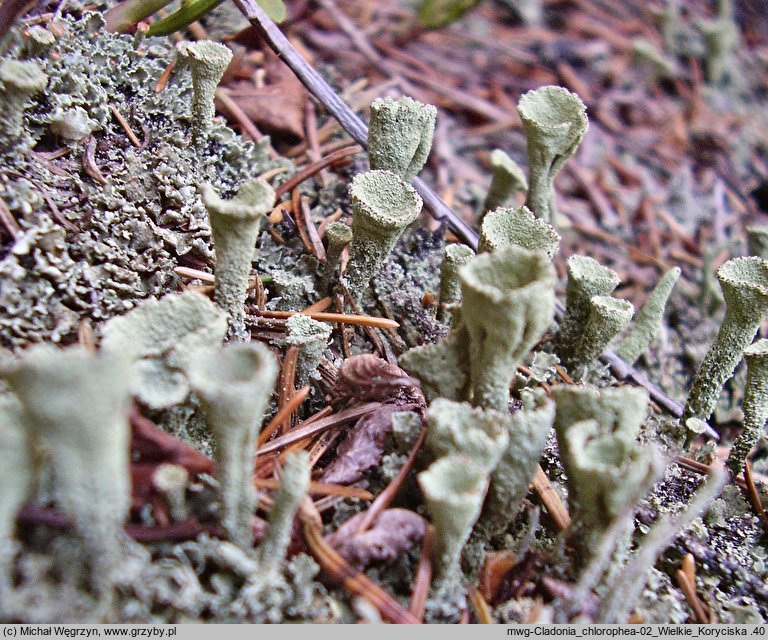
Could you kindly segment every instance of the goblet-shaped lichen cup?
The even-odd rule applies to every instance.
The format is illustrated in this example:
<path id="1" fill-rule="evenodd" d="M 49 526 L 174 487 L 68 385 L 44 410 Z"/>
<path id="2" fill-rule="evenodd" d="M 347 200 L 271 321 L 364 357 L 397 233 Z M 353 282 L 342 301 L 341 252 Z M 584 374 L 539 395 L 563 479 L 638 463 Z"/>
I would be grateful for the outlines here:
<path id="1" fill-rule="evenodd" d="M 214 299 L 217 305 L 230 316 L 229 337 L 243 340 L 247 338 L 244 322 L 244 305 L 254 252 L 262 221 L 274 202 L 275 194 L 271 186 L 261 179 L 254 179 L 243 184 L 234 198 L 227 200 L 220 198 L 211 185 L 202 185 L 201 192 L 203 203 L 207 211 L 212 231 L 216 255 Z"/>
<path id="2" fill-rule="evenodd" d="M 108 602 L 121 556 L 122 527 L 130 506 L 129 440 L 128 409 L 130 398 L 130 360 L 119 354 L 93 353 L 79 346 L 59 349 L 46 345 L 38 345 L 24 352 L 19 360 L 3 366 L 0 373 L 22 404 L 26 421 L 35 436 L 43 442 L 51 458 L 56 489 L 56 500 L 70 517 L 87 550 L 93 587 Z"/>
<path id="3" fill-rule="evenodd" d="M 684 420 L 694 417 L 706 421 L 713 412 L 723 386 L 732 375 L 745 350 L 753 340 L 762 321 L 768 313 L 768 262 L 758 257 L 745 257 L 729 260 L 718 269 L 717 276 L 725 299 L 726 311 L 721 326 L 698 371 L 690 390 L 684 413 Z"/>
<path id="4" fill-rule="evenodd" d="M 594 296 L 590 301 L 590 311 L 587 321 L 579 338 L 569 351 L 570 355 L 567 361 L 569 365 L 587 365 L 594 361 L 617 335 L 627 327 L 635 311 L 633 305 L 627 301 L 607 296 Z"/>
<path id="5" fill-rule="evenodd" d="M 560 236 L 552 226 L 535 216 L 526 206 L 517 208 L 499 208 L 487 214 L 482 222 L 478 247 L 478 253 L 492 252 L 502 247 L 516 245 L 533 251 L 543 251 L 553 260 L 558 250 Z"/>
<path id="6" fill-rule="evenodd" d="M 228 343 L 220 350 L 202 350 L 189 360 L 186 372 L 190 384 L 200 401 L 215 439 L 215 457 L 220 488 L 223 526 L 230 538 L 241 546 L 250 548 L 253 540 L 250 523 L 255 504 L 255 493 L 252 482 L 253 463 L 256 453 L 256 442 L 265 407 L 274 387 L 277 374 L 277 366 L 274 356 L 268 348 L 258 343 Z"/>
<path id="7" fill-rule="evenodd" d="M 493 175 L 491 183 L 483 205 L 483 216 L 499 207 L 504 205 L 515 193 L 527 190 L 528 184 L 525 175 L 519 165 L 503 151 L 496 148 L 491 154 L 491 164 Z"/>
<path id="8" fill-rule="evenodd" d="M 18 152 L 17 144 L 24 136 L 24 112 L 31 97 L 43 90 L 47 86 L 48 78 L 37 62 L 29 61 L 5 60 L 0 65 L 0 132 L 3 138 L 0 142 L 0 151 Z"/>
<path id="9" fill-rule="evenodd" d="M 509 386 L 521 361 L 551 324 L 554 313 L 554 291 L 555 273 L 551 262 L 546 254 L 512 246 L 477 256 L 460 270 L 462 289 L 462 319 L 469 337 L 471 402 L 477 406 L 506 412 L 509 398 Z"/>
<path id="10" fill-rule="evenodd" d="M 546 86 L 524 94 L 518 102 L 518 109 L 527 137 L 527 151 L 529 167 L 529 187 L 525 204 L 539 217 L 551 224 L 555 224 L 554 190 L 553 183 L 554 177 L 564 164 L 575 152 L 588 128 L 588 122 L 585 105 L 576 94 L 557 86 Z"/>
<path id="11" fill-rule="evenodd" d="M 418 476 L 418 481 L 424 495 L 427 508 L 435 528 L 436 539 L 433 554 L 438 586 L 456 575 L 461 570 L 459 565 L 462 550 L 479 515 L 488 486 L 488 475 L 468 459 L 456 455 L 441 458 Z"/>
<path id="12" fill-rule="evenodd" d="M 378 272 L 405 228 L 415 221 L 422 207 L 422 201 L 414 189 L 393 172 L 382 170 L 374 170 L 355 176 L 349 190 L 352 207 L 352 224 L 353 238 L 350 248 L 350 257 L 344 279 L 353 298 L 359 299 L 374 275 Z"/>

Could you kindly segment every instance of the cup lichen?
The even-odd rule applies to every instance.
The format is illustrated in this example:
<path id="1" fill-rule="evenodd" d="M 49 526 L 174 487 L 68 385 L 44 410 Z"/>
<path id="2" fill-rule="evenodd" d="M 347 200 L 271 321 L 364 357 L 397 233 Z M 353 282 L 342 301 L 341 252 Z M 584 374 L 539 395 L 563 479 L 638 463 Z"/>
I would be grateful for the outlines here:
<path id="1" fill-rule="evenodd" d="M 327 246 L 326 253 L 326 263 L 323 274 L 322 283 L 322 289 L 327 292 L 330 289 L 333 278 L 339 265 L 341 256 L 345 248 L 352 242 L 353 234 L 351 227 L 343 222 L 334 221 L 329 224 L 326 229 Z"/>
<path id="2" fill-rule="evenodd" d="M 122 529 L 131 503 L 129 429 L 127 416 L 130 396 L 130 372 L 128 359 L 120 355 L 91 352 L 79 345 L 60 350 L 47 345 L 38 345 L 29 349 L 16 361 L 3 366 L 0 375 L 20 400 L 26 421 L 35 439 L 42 442 L 51 460 L 56 484 L 56 500 L 69 516 L 86 549 L 90 563 L 91 581 L 95 591 L 108 601 L 121 559 Z"/>
<path id="3" fill-rule="evenodd" d="M 427 509 L 435 528 L 435 543 L 433 554 L 437 586 L 448 581 L 460 572 L 460 560 L 462 550 L 479 515 L 488 485 L 488 477 L 486 473 L 472 464 L 469 459 L 456 455 L 441 458 L 435 462 L 425 471 L 418 474 L 418 481 L 424 496 Z"/>
<path id="4" fill-rule="evenodd" d="M 727 463 L 734 477 L 743 470 L 745 460 L 757 442 L 768 420 L 768 340 L 762 339 L 750 345 L 744 352 L 744 356 L 747 366 L 747 376 L 742 406 L 744 417 L 742 424 L 742 431 L 736 440 L 730 451 Z"/>
<path id="5" fill-rule="evenodd" d="M 578 340 L 570 346 L 567 361 L 570 365 L 578 364 L 583 366 L 592 363 L 619 333 L 626 328 L 632 318 L 634 311 L 633 305 L 627 301 L 614 298 L 610 296 L 593 296 L 589 303 L 590 309 L 587 321 Z"/>
<path id="6" fill-rule="evenodd" d="M 406 227 L 415 221 L 422 207 L 422 200 L 413 188 L 392 172 L 384 170 L 374 170 L 355 176 L 349 190 L 352 208 L 352 224 L 353 238 L 350 248 L 350 257 L 344 279 L 352 296 L 358 300 L 367 288 L 371 279 L 379 270 Z"/>
<path id="7" fill-rule="evenodd" d="M 266 404 L 271 394 L 277 375 L 277 364 L 270 350 L 259 343 L 228 343 L 220 351 L 202 349 L 187 363 L 186 372 L 192 388 L 199 398 L 215 441 L 215 461 L 220 485 L 222 524 L 230 539 L 240 546 L 250 548 L 253 541 L 251 521 L 255 504 L 255 493 L 251 478 L 256 450 L 256 440 Z"/>
<path id="8" fill-rule="evenodd" d="M 214 99 L 216 89 L 233 56 L 232 51 L 225 45 L 208 40 L 193 42 L 182 42 L 177 45 L 177 56 L 188 65 L 191 71 L 193 91 L 191 112 L 192 118 L 192 142 L 198 149 L 205 144 L 215 112 Z"/>
<path id="9" fill-rule="evenodd" d="M 18 153 L 17 145 L 25 137 L 24 122 L 24 112 L 30 99 L 36 94 L 42 91 L 48 85 L 48 77 L 37 62 L 31 61 L 5 60 L 0 63 L 0 124 L 0 149 L 9 154 Z"/>
<path id="10" fill-rule="evenodd" d="M 408 97 L 403 97 L 396 100 L 391 98 L 377 99 L 372 103 L 368 135 L 368 148 L 370 167 L 375 170 L 386 170 L 396 174 L 403 180 L 410 183 L 423 167 L 429 154 L 434 133 L 437 110 L 433 105 L 422 104 Z"/>
<path id="11" fill-rule="evenodd" d="M 471 387 L 471 402 L 476 406 L 506 411 L 509 399 L 509 386 L 521 361 L 551 324 L 554 314 L 554 269 L 546 254 L 511 246 L 492 253 L 478 255 L 460 270 L 462 293 L 462 321 L 467 330 L 469 341 L 469 363 Z"/>
<path id="12" fill-rule="evenodd" d="M 518 164 L 503 151 L 496 148 L 491 154 L 490 160 L 493 174 L 491 183 L 483 205 L 483 216 L 492 211 L 506 204 L 515 193 L 528 191 L 528 184 L 524 172 Z"/>
<path id="13" fill-rule="evenodd" d="M 299 351 L 297 360 L 296 373 L 296 385 L 300 387 L 306 385 L 311 378 L 316 377 L 317 368 L 332 332 L 331 325 L 314 320 L 308 316 L 300 314 L 296 314 L 287 320 L 287 331 L 286 344 L 297 347 Z"/>
<path id="14" fill-rule="evenodd" d="M 513 245 L 536 251 L 543 251 L 553 260 L 559 248 L 560 236 L 551 225 L 536 217 L 526 206 L 517 208 L 499 208 L 487 214 L 483 220 L 481 227 L 478 245 L 478 253 L 492 252 L 502 247 Z"/>
<path id="15" fill-rule="evenodd" d="M 632 328 L 615 350 L 616 354 L 629 364 L 633 365 L 650 344 L 659 331 L 668 299 L 681 273 L 680 268 L 676 267 L 667 271 L 654 288 L 647 300 L 639 312 Z"/>
<path id="16" fill-rule="evenodd" d="M 459 278 L 459 269 L 470 261 L 475 254 L 471 248 L 465 245 L 456 243 L 445 246 L 440 271 L 440 280 L 438 318 L 442 320 L 446 317 L 446 305 L 461 303 L 461 286 Z"/>
<path id="17" fill-rule="evenodd" d="M 618 274 L 589 257 L 581 256 L 572 256 L 567 260 L 566 267 L 567 275 L 565 312 L 560 325 L 558 344 L 558 353 L 566 360 L 570 358 L 571 351 L 578 343 L 584 327 L 588 320 L 591 309 L 590 301 L 595 296 L 609 296 L 618 285 L 620 281 Z"/>
<path id="18" fill-rule="evenodd" d="M 745 350 L 753 340 L 761 323 L 768 313 L 768 262 L 758 257 L 744 257 L 729 260 L 718 269 L 717 276 L 726 304 L 726 312 L 717 335 L 711 345 L 693 381 L 683 415 L 684 421 L 691 417 L 704 421 L 708 420 L 714 410 L 723 385 L 731 377 Z"/>
<path id="19" fill-rule="evenodd" d="M 229 337 L 243 340 L 247 338 L 244 322 L 244 305 L 255 247 L 262 221 L 274 202 L 275 194 L 271 186 L 261 179 L 252 179 L 241 186 L 234 198 L 227 200 L 221 199 L 210 185 L 206 184 L 201 187 L 201 196 L 209 217 L 216 254 L 214 301 L 229 315 Z"/>
<path id="20" fill-rule="evenodd" d="M 751 226 L 746 229 L 747 235 L 748 253 L 752 256 L 756 256 L 764 259 L 768 259 L 768 227 L 762 226 Z"/>
<path id="21" fill-rule="evenodd" d="M 555 224 L 554 190 L 553 183 L 554 177 L 564 164 L 576 151 L 588 128 L 588 122 L 585 105 L 577 95 L 561 87 L 555 86 L 547 86 L 528 92 L 521 97 L 517 106 L 527 137 L 527 150 L 529 169 L 529 186 L 525 205 L 538 217 L 551 224 Z"/>

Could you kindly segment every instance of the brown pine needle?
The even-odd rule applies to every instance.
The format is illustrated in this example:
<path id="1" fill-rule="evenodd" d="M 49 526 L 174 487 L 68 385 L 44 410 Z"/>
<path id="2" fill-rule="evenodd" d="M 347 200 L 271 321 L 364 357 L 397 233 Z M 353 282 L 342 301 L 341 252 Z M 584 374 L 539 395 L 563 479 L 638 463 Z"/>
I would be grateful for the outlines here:
<path id="1" fill-rule="evenodd" d="M 356 420 L 380 408 L 383 404 L 379 402 L 368 402 L 342 411 L 327 417 L 309 423 L 308 421 L 297 426 L 284 435 L 274 439 L 262 447 L 258 452 L 259 456 L 278 450 L 328 429 L 339 426 L 351 421 Z"/>
<path id="2" fill-rule="evenodd" d="M 768 516 L 763 506 L 756 486 L 754 480 L 751 467 L 751 463 L 747 460 L 744 467 L 744 479 L 749 499 L 757 514 L 759 515 L 764 528 L 768 532 Z"/>
<path id="3" fill-rule="evenodd" d="M 289 167 L 282 166 L 284 167 L 277 167 L 263 173 L 258 176 L 258 179 L 265 181 L 267 181 L 276 176 L 289 170 Z M 277 208 L 280 208 L 279 204 Z"/>
<path id="4" fill-rule="evenodd" d="M 310 315 L 314 313 L 320 313 L 324 311 L 330 307 L 333 303 L 332 297 L 326 297 L 313 304 L 301 311 L 302 314 L 306 315 Z"/>
<path id="5" fill-rule="evenodd" d="M 468 588 L 468 594 L 476 619 L 479 624 L 494 624 L 495 622 L 490 608 L 480 592 L 475 586 L 470 585 Z"/>
<path id="6" fill-rule="evenodd" d="M 426 435 L 426 429 L 422 429 L 416 443 L 410 453 L 408 458 L 396 475 L 388 485 L 376 498 L 359 522 L 357 529 L 357 535 L 369 529 L 378 517 L 392 502 L 409 475 L 424 442 Z"/>
<path id="7" fill-rule="evenodd" d="M 710 624 L 712 623 L 706 607 L 696 592 L 695 584 L 690 579 L 684 570 L 678 569 L 675 573 L 675 578 L 677 583 L 684 595 L 687 602 L 693 611 L 698 624 Z"/>
<path id="8" fill-rule="evenodd" d="M 322 483 L 311 481 L 309 485 L 308 494 L 319 496 L 333 496 L 345 498 L 354 498 L 367 501 L 371 501 L 374 497 L 372 493 L 364 489 L 335 484 Z M 273 491 L 278 489 L 280 484 L 279 480 L 272 478 L 255 478 L 254 485 L 257 489 L 261 489 Z"/>
<path id="9" fill-rule="evenodd" d="M 135 133 L 130 126 L 127 121 L 114 105 L 109 105 L 113 115 L 117 121 L 124 130 L 132 145 L 137 148 L 141 148 L 141 143 Z"/>
<path id="10" fill-rule="evenodd" d="M 299 351 L 298 346 L 291 346 L 287 350 L 283 360 L 278 382 L 278 407 L 281 408 L 287 405 L 296 392 L 295 387 L 295 380 Z M 279 434 L 289 429 L 290 423 L 287 417 L 277 428 Z"/>
<path id="11" fill-rule="evenodd" d="M 431 584 L 432 576 L 432 553 L 435 535 L 434 528 L 431 524 L 427 524 L 425 528 L 421 552 L 414 579 L 414 585 L 409 604 L 409 610 L 418 620 L 423 620 L 426 606 L 426 602 Z"/>
<path id="12" fill-rule="evenodd" d="M 385 329 L 397 329 L 400 325 L 395 321 L 383 318 L 361 315 L 357 315 L 338 313 L 317 312 L 304 314 L 311 318 L 319 321 L 373 327 Z M 287 311 L 264 311 L 260 313 L 265 318 L 287 319 L 299 312 Z"/>
<path id="13" fill-rule="evenodd" d="M 276 189 L 276 201 L 296 187 L 326 167 L 355 154 L 362 152 L 362 147 L 356 145 L 343 148 L 331 153 L 318 161 L 305 167 L 290 178 Z"/>
<path id="14" fill-rule="evenodd" d="M 322 568 L 331 578 L 340 583 L 346 590 L 355 595 L 364 597 L 374 605 L 385 619 L 396 624 L 420 624 L 419 620 L 408 611 L 403 608 L 396 600 L 368 577 L 349 566 L 342 556 L 326 543 L 321 534 L 322 527 L 319 523 L 319 514 L 311 501 L 305 500 L 300 513 L 303 523 L 302 528 L 305 540 L 310 551 Z"/>
<path id="15" fill-rule="evenodd" d="M 571 519 L 567 509 L 552 485 L 549 479 L 539 465 L 537 466 L 532 485 L 545 508 L 554 521 L 559 531 L 563 531 L 569 527 L 571 523 Z"/>
<path id="16" fill-rule="evenodd" d="M 165 89 L 172 74 L 177 60 L 173 59 L 168 65 L 162 73 L 158 79 L 155 85 L 154 89 L 156 93 L 160 93 Z"/>
<path id="17" fill-rule="evenodd" d="M 282 406 L 275 415 L 267 426 L 261 432 L 258 438 L 257 446 L 260 447 L 269 440 L 271 436 L 291 415 L 303 403 L 310 391 L 310 386 L 307 385 L 296 392 L 287 403 Z"/>

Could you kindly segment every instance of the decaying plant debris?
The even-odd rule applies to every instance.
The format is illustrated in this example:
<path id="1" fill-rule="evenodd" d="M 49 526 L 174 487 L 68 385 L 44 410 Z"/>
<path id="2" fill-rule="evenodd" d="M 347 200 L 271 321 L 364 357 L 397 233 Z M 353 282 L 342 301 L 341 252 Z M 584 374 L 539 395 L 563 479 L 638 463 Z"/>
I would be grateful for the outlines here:
<path id="1" fill-rule="evenodd" d="M 220 622 L 576 622 L 761 622 L 768 619 L 766 544 L 763 340 L 751 345 L 764 319 L 768 266 L 760 242 L 768 179 L 765 139 L 768 36 L 765 23 L 749 19 L 747 3 L 709 13 L 677 4 L 649 9 L 584 0 L 545 4 L 539 16 L 488 3 L 463 18 L 466 28 L 423 31 L 392 6 L 320 1 L 320 11 L 289 4 L 291 31 L 318 56 L 335 52 L 322 74 L 358 110 L 370 109 L 369 159 L 321 109 L 327 93 L 314 102 L 228 3 L 189 29 L 195 43 L 107 31 L 101 11 L 71 3 L 61 12 L 43 3 L 17 19 L 0 46 L 0 613 L 2 621 Z M 629 363 L 619 375 L 599 358 L 612 345 Z M 453 208 L 449 219 L 431 219 L 420 210 L 450 211 L 424 183 L 431 183 Z M 361 11 L 374 11 L 377 36 L 354 26 Z M 652 391 L 621 381 L 632 364 Z M 358 125 L 345 123 L 353 140 L 364 146 Z M 263 107 L 267 99 L 285 101 L 279 113 Z M 453 235 L 478 244 L 477 257 Z"/>

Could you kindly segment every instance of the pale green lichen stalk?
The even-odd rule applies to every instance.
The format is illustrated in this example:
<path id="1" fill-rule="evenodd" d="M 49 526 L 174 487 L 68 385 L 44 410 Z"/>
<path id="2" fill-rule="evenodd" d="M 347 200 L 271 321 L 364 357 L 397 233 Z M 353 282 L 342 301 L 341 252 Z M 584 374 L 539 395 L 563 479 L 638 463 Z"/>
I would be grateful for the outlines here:
<path id="1" fill-rule="evenodd" d="M 567 361 L 570 365 L 586 365 L 594 361 L 610 343 L 629 323 L 632 318 L 634 311 L 633 305 L 626 301 L 606 296 L 594 296 L 590 301 L 590 310 L 588 318 L 581 335 L 569 351 L 570 355 Z"/>
<path id="2" fill-rule="evenodd" d="M 469 337 L 469 356 L 472 404 L 506 412 L 509 399 L 509 386 L 521 361 L 551 324 L 554 313 L 554 269 L 546 254 L 511 246 L 494 252 L 477 256 L 460 270 L 462 289 L 462 320 Z"/>
<path id="3" fill-rule="evenodd" d="M 371 113 L 368 136 L 368 150 L 371 169 L 379 169 L 393 172 L 409 184 L 425 164 L 431 148 L 437 111 L 434 106 L 420 103 L 408 97 L 403 97 L 396 100 L 390 98 L 378 99 L 371 104 Z"/>
<path id="4" fill-rule="evenodd" d="M 275 573 L 286 556 L 286 552 L 291 539 L 291 533 L 294 517 L 309 488 L 311 471 L 308 452 L 300 451 L 290 454 L 287 458 L 280 477 L 280 485 L 274 496 L 273 504 L 269 516 L 269 525 L 266 536 L 259 548 L 258 552 L 262 571 L 268 574 Z"/>
<path id="5" fill-rule="evenodd" d="M 763 259 L 768 259 L 768 227 L 760 226 L 751 226 L 746 229 L 747 233 L 749 255 L 759 257 Z"/>
<path id="6" fill-rule="evenodd" d="M 193 90 L 191 113 L 192 119 L 192 143 L 199 148 L 205 144 L 215 112 L 214 99 L 216 89 L 227 67 L 232 60 L 233 54 L 228 47 L 210 40 L 205 40 L 194 42 L 182 42 L 177 45 L 177 53 L 180 59 L 188 64 L 191 70 Z"/>
<path id="7" fill-rule="evenodd" d="M 30 99 L 36 94 L 42 91 L 47 86 L 48 78 L 36 62 L 30 61 L 4 60 L 0 65 L 0 149 L 4 152 L 20 152 L 16 145 L 25 137 L 24 118 L 24 112 Z"/>
<path id="8" fill-rule="evenodd" d="M 40 344 L 24 352 L 19 360 L 3 367 L 0 373 L 22 404 L 26 420 L 36 439 L 42 441 L 50 455 L 56 484 L 56 500 L 67 514 L 84 543 L 90 563 L 91 581 L 96 591 L 108 602 L 116 573 L 121 564 L 122 526 L 128 514 L 131 498 L 129 464 L 129 429 L 127 415 L 130 392 L 130 372 L 128 359 L 114 354 L 92 353 L 78 345 L 63 350 Z"/>
<path id="9" fill-rule="evenodd" d="M 570 353 L 578 343 L 582 332 L 591 311 L 590 300 L 595 296 L 609 296 L 618 285 L 620 281 L 618 274 L 608 268 L 601 265 L 594 259 L 582 256 L 571 256 L 567 261 L 566 267 L 567 275 L 565 313 L 560 325 L 558 344 L 558 353 L 566 359 L 570 358 Z"/>
<path id="10" fill-rule="evenodd" d="M 526 206 L 516 208 L 500 208 L 486 215 L 481 226 L 478 247 L 478 253 L 492 252 L 502 247 L 513 245 L 536 251 L 543 251 L 553 260 L 559 248 L 560 236 L 551 225 L 536 217 Z"/>
<path id="11" fill-rule="evenodd" d="M 439 297 L 438 318 L 442 320 L 446 317 L 446 305 L 459 303 L 461 299 L 461 287 L 459 277 L 459 269 L 470 261 L 475 254 L 471 248 L 462 244 L 450 244 L 445 247 L 440 272 L 440 282 Z"/>
<path id="12" fill-rule="evenodd" d="M 493 175 L 489 190 L 483 205 L 483 215 L 507 203 L 516 193 L 528 191 L 528 184 L 524 173 L 519 165 L 502 150 L 496 149 L 491 154 L 491 164 Z"/>
<path id="13" fill-rule="evenodd" d="M 742 431 L 735 442 L 730 452 L 727 463 L 734 477 L 743 470 L 745 460 L 757 442 L 768 420 L 768 340 L 762 339 L 749 346 L 744 352 L 744 356 L 747 366 L 747 377 L 742 407 L 744 416 L 742 424 Z"/>
<path id="14" fill-rule="evenodd" d="M 634 325 L 630 331 L 615 350 L 616 354 L 629 364 L 633 365 L 644 351 L 648 348 L 652 341 L 659 331 L 668 299 L 681 273 L 680 268 L 676 267 L 666 272 L 660 280 L 637 315 Z"/>
<path id="15" fill-rule="evenodd" d="M 645 418 L 648 396 L 645 390 L 628 386 L 598 391 L 594 389 L 563 385 L 553 388 L 552 392 L 556 405 L 555 426 L 560 456 L 567 475 L 569 511 L 574 519 L 570 529 L 580 563 L 584 564 L 597 547 L 597 543 L 617 518 L 640 499 L 647 488 L 650 478 L 656 474 L 658 456 L 654 448 L 636 443 L 640 426 Z"/>
<path id="16" fill-rule="evenodd" d="M 322 290 L 329 291 L 336 271 L 340 266 L 340 258 L 345 248 L 352 242 L 353 234 L 351 227 L 344 223 L 335 221 L 329 224 L 326 229 L 327 246 L 326 255 L 326 263 L 323 274 L 322 281 Z"/>
<path id="17" fill-rule="evenodd" d="M 275 194 L 271 186 L 261 179 L 253 179 L 242 185 L 234 198 L 227 200 L 221 199 L 211 185 L 202 185 L 201 190 L 202 199 L 207 211 L 212 231 L 216 256 L 214 301 L 230 316 L 229 336 L 242 340 L 247 338 L 244 323 L 244 306 L 255 247 L 262 221 L 274 202 Z"/>
<path id="18" fill-rule="evenodd" d="M 508 421 L 507 429 L 509 440 L 499 463 L 492 472 L 489 493 L 476 529 L 486 540 L 504 532 L 516 517 L 522 507 L 524 498 L 527 493 L 537 465 L 545 448 L 555 415 L 555 406 L 543 391 L 524 391 L 521 397 L 524 406 L 514 413 Z"/>
<path id="19" fill-rule="evenodd" d="M 353 220 L 352 224 L 353 238 L 350 249 L 350 257 L 344 280 L 353 297 L 359 299 L 367 288 L 372 277 L 378 272 L 405 228 L 415 221 L 422 207 L 422 201 L 414 189 L 394 173 L 383 170 L 374 170 L 355 176 L 349 189 L 352 207 Z"/>
<path id="20" fill-rule="evenodd" d="M 697 373 L 688 396 L 683 419 L 696 418 L 704 421 L 708 420 L 714 410 L 723 385 L 731 377 L 745 350 L 753 340 L 761 323 L 768 313 L 768 262 L 758 257 L 746 257 L 729 260 L 718 269 L 717 276 L 726 302 L 726 312 L 718 333 L 710 347 Z"/>
<path id="21" fill-rule="evenodd" d="M 444 583 L 460 574 L 460 560 L 462 550 L 479 515 L 488 485 L 488 476 L 483 470 L 478 468 L 468 459 L 457 455 L 440 458 L 426 470 L 418 475 L 418 481 L 424 496 L 428 511 L 435 528 L 435 544 L 433 552 L 433 561 L 436 572 L 436 585 Z"/>
<path id="22" fill-rule="evenodd" d="M 518 109 L 527 137 L 527 150 L 529 169 L 529 187 L 525 204 L 538 216 L 551 224 L 555 224 L 554 188 L 553 181 L 555 176 L 564 164 L 576 151 L 588 128 L 588 122 L 585 105 L 577 95 L 559 86 L 546 86 L 524 94 L 518 103 Z"/>
<path id="23" fill-rule="evenodd" d="M 252 541 L 251 520 L 255 505 L 255 493 L 252 481 L 253 463 L 256 453 L 256 441 L 266 404 L 271 394 L 277 375 L 277 364 L 270 350 L 259 343 L 228 343 L 220 351 L 202 350 L 187 365 L 187 377 L 202 406 L 214 436 L 217 475 L 220 485 L 222 524 L 230 539 L 240 546 L 250 548 Z"/>
<path id="24" fill-rule="evenodd" d="M 314 320 L 308 316 L 297 313 L 287 320 L 287 333 L 286 344 L 297 347 L 299 351 L 297 360 L 296 375 L 296 385 L 302 387 L 308 383 L 311 378 L 316 377 L 318 365 L 325 350 L 332 331 L 331 325 Z"/>
<path id="25" fill-rule="evenodd" d="M 440 398 L 432 402 L 427 411 L 427 434 L 425 448 L 436 458 L 452 455 L 462 455 L 470 459 L 475 466 L 489 474 L 496 467 L 507 445 L 509 414 L 475 407 L 465 402 L 458 402 Z"/>
<path id="26" fill-rule="evenodd" d="M 12 567 L 14 552 L 13 536 L 16 526 L 16 517 L 19 509 L 32 493 L 35 477 L 35 463 L 31 439 L 23 415 L 22 408 L 16 399 L 9 394 L 2 394 L 0 398 L 0 617 L 8 615 L 6 608 L 9 601 L 12 582 Z"/>

